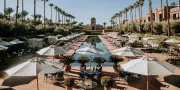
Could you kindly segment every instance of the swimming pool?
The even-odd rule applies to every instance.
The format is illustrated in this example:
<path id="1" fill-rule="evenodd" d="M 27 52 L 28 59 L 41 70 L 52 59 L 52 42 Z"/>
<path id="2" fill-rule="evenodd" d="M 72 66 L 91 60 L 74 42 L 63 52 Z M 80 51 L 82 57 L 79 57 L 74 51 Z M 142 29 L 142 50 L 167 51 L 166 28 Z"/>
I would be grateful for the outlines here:
<path id="1" fill-rule="evenodd" d="M 79 60 L 77 59 L 82 56 L 86 56 L 90 58 L 89 59 L 96 57 L 104 57 L 107 61 L 111 55 L 111 54 L 104 44 L 100 39 L 98 36 L 90 36 L 84 41 L 86 42 L 82 42 L 84 43 L 79 47 L 82 48 L 89 46 L 90 44 L 95 46 L 95 47 L 105 51 L 106 53 L 99 55 L 92 55 L 94 56 L 88 55 L 84 55 L 76 53 L 73 55 L 73 57 L 75 60 Z M 113 63 L 106 61 L 108 62 L 106 62 L 101 65 L 106 66 L 112 66 L 113 64 Z M 72 62 L 72 66 L 80 66 L 80 65 L 77 61 L 73 63 Z M 94 62 L 92 62 L 92 66 L 96 66 L 97 64 Z M 89 63 L 86 63 L 86 66 L 89 66 Z"/>

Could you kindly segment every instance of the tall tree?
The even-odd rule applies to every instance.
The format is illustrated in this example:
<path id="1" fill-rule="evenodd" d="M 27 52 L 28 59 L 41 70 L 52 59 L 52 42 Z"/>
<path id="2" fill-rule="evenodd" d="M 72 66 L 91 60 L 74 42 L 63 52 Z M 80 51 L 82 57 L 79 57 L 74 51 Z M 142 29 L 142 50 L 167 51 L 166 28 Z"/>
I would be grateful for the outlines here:
<path id="1" fill-rule="evenodd" d="M 22 0 L 22 14 L 24 10 L 24 0 Z M 25 19 L 23 15 L 20 17 L 22 17 L 22 21 L 24 21 L 24 19 Z"/>
<path id="2" fill-rule="evenodd" d="M 170 28 L 170 27 L 169 14 L 169 9 L 167 9 L 167 16 L 168 28 L 168 37 L 170 37 L 170 31 L 171 33 Z M 168 8 L 169 7 L 168 2 L 168 0 L 166 0 L 166 4 Z"/>
<path id="3" fill-rule="evenodd" d="M 7 9 L 6 7 L 5 14 L 9 16 L 9 19 L 12 12 L 13 13 L 14 12 L 13 8 L 9 7 Z"/>
<path id="4" fill-rule="evenodd" d="M 21 12 L 21 17 L 23 17 L 23 20 L 24 22 L 26 17 L 29 13 L 28 12 L 24 10 L 24 11 Z"/>
<path id="5" fill-rule="evenodd" d="M 130 7 L 129 5 L 130 15 L 131 21 L 133 24 L 133 14 L 132 10 L 135 8 L 131 5 Z"/>
<path id="6" fill-rule="evenodd" d="M 33 17 L 34 15 L 34 19 L 35 21 L 37 17 L 36 16 L 36 0 L 34 0 L 34 13 Z"/>
<path id="7" fill-rule="evenodd" d="M 56 12 L 55 21 L 56 23 L 57 21 L 57 15 L 59 12 L 57 10 L 58 7 L 56 5 L 54 8 Z"/>
<path id="8" fill-rule="evenodd" d="M 19 0 L 17 0 L 16 9 L 16 15 L 15 13 L 16 17 L 16 23 L 17 25 L 18 14 L 19 4 Z"/>
<path id="9" fill-rule="evenodd" d="M 51 21 L 52 19 L 52 7 L 55 5 L 51 3 L 49 5 L 51 8 Z"/>
<path id="10" fill-rule="evenodd" d="M 150 17 L 150 21 L 151 25 L 150 23 L 151 29 L 151 34 L 153 34 L 153 18 L 155 17 L 152 17 L 152 2 L 153 1 L 149 0 L 149 7 Z"/>
<path id="11" fill-rule="evenodd" d="M 163 15 L 164 17 L 163 12 L 164 12 L 163 9 L 162 0 L 160 0 L 161 5 L 161 9 L 162 15 L 161 20 L 163 20 Z"/>
<path id="12" fill-rule="evenodd" d="M 137 18 L 136 14 L 137 16 L 136 10 L 138 7 L 137 1 L 135 4 L 134 2 L 134 7 L 135 13 L 134 11 L 135 18 L 135 22 Z"/>
<path id="13" fill-rule="evenodd" d="M 105 29 L 106 23 L 105 21 L 103 24 L 104 25 L 104 29 Z"/>
<path id="14" fill-rule="evenodd" d="M 6 0 L 4 0 L 4 16 L 6 16 Z"/>

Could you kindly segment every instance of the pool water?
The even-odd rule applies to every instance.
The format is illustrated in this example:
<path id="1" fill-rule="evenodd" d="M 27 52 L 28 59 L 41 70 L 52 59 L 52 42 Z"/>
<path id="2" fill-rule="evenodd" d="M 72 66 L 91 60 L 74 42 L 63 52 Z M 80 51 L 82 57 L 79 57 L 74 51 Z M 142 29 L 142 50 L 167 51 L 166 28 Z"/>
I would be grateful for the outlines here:
<path id="1" fill-rule="evenodd" d="M 92 45 L 99 49 L 103 50 L 107 53 L 95 55 L 84 55 L 77 53 L 74 54 L 73 57 L 75 60 L 78 60 L 79 57 L 84 56 L 85 56 L 92 60 L 94 57 L 102 57 L 106 59 L 107 61 L 101 65 L 106 66 L 111 66 L 114 64 L 110 62 L 108 62 L 108 60 L 111 55 L 111 54 L 104 44 L 99 38 L 98 36 L 90 36 L 84 41 L 86 42 L 82 42 L 84 43 L 79 47 L 81 48 L 88 47 L 86 46 Z M 77 62 L 72 63 L 72 66 L 80 66 L 81 64 L 76 61 Z M 94 62 L 91 63 L 92 66 L 96 66 L 98 64 Z M 86 63 L 86 66 L 89 66 L 90 65 L 90 61 L 89 63 Z"/>

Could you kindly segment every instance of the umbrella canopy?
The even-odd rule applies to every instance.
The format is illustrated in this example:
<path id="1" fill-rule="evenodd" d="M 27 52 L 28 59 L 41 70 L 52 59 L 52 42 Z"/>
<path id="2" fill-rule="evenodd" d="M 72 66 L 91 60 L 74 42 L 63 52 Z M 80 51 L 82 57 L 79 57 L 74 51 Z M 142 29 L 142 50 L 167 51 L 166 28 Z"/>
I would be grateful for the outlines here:
<path id="1" fill-rule="evenodd" d="M 25 42 L 23 41 L 21 41 L 17 39 L 9 42 L 12 44 L 21 44 Z"/>
<path id="2" fill-rule="evenodd" d="M 90 46 L 76 50 L 76 53 L 83 54 L 92 54 L 90 55 L 99 54 L 104 54 L 105 52 L 105 51 L 97 48 L 91 45 Z"/>
<path id="3" fill-rule="evenodd" d="M 69 38 L 63 37 L 57 40 L 63 41 L 66 41 L 70 39 L 67 39 Z"/>
<path id="4" fill-rule="evenodd" d="M 121 65 L 124 70 L 125 71 L 129 72 L 136 73 L 148 76 L 151 75 L 169 75 L 174 74 L 176 69 L 178 68 L 164 61 L 160 61 L 158 60 L 154 57 L 144 56 L 146 57 L 144 57 L 137 59 L 132 60 L 126 63 Z"/>
<path id="5" fill-rule="evenodd" d="M 9 47 L 1 46 L 0 44 L 0 50 L 7 50 L 8 48 Z"/>
<path id="6" fill-rule="evenodd" d="M 180 41 L 175 39 L 176 38 L 171 38 L 173 39 L 170 39 L 163 42 L 170 43 L 180 43 Z"/>
<path id="7" fill-rule="evenodd" d="M 124 47 L 119 49 L 114 50 L 113 53 L 120 56 L 137 56 L 142 55 L 145 53 L 143 51 L 136 49 L 133 48 L 129 46 L 126 46 L 128 47 Z"/>
<path id="8" fill-rule="evenodd" d="M 0 43 L 1 46 L 8 46 L 12 45 L 10 42 L 2 41 Z"/>
<path id="9" fill-rule="evenodd" d="M 3 82 L 3 85 L 8 86 L 14 86 L 18 84 L 16 83 L 21 84 L 27 83 L 33 80 L 34 78 L 35 80 L 35 76 L 39 75 L 37 74 L 53 73 L 57 72 L 58 70 L 59 69 L 49 64 L 48 65 L 48 61 L 40 59 L 36 57 L 34 58 L 33 58 L 23 63 L 9 69 L 5 71 L 10 77 Z M 16 80 L 19 79 L 18 81 L 14 81 L 12 80 Z"/>
<path id="10" fill-rule="evenodd" d="M 50 46 L 42 49 L 36 52 L 37 53 L 40 55 L 48 56 L 52 56 L 64 54 L 67 52 L 63 47 L 59 47 L 55 45 L 50 45 Z"/>

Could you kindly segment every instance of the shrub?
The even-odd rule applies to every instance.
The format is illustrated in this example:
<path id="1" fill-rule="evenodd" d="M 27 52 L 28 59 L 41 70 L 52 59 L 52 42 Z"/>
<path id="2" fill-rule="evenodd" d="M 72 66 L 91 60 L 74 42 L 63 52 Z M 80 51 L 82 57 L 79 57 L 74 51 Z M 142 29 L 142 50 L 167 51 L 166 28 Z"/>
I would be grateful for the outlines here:
<path id="1" fill-rule="evenodd" d="M 162 28 L 163 30 L 163 27 L 161 23 L 154 23 L 153 28 L 153 32 L 156 34 L 162 34 L 163 32 Z"/>
<path id="2" fill-rule="evenodd" d="M 91 60 L 87 57 L 84 56 L 80 57 L 79 56 L 78 61 L 79 63 L 84 64 L 90 61 Z"/>
<path id="3" fill-rule="evenodd" d="M 59 61 L 65 64 L 65 65 L 69 65 L 75 61 L 73 57 L 71 55 L 69 56 L 64 56 L 62 60 Z"/>
<path id="4" fill-rule="evenodd" d="M 75 84 L 74 80 L 75 81 L 73 78 L 68 78 L 64 80 L 64 85 L 68 87 L 73 87 Z"/>
<path id="5" fill-rule="evenodd" d="M 95 60 L 93 61 L 99 64 L 106 62 L 106 59 L 102 57 L 96 57 L 92 60 Z"/>
<path id="6" fill-rule="evenodd" d="M 167 59 L 166 61 L 171 64 L 176 66 L 180 67 L 180 59 Z"/>
<path id="7" fill-rule="evenodd" d="M 117 65 L 117 63 L 123 61 L 123 57 L 122 59 L 121 57 L 117 55 L 113 55 L 109 57 L 109 61 L 114 63 L 115 65 L 116 67 Z"/>
<path id="8" fill-rule="evenodd" d="M 113 85 L 113 79 L 109 76 L 105 76 L 101 78 L 101 84 L 106 87 L 112 87 Z"/>
<path id="9" fill-rule="evenodd" d="M 180 34 L 180 21 L 173 21 L 175 22 L 171 22 L 170 26 L 171 24 L 171 30 L 172 34 L 177 35 L 179 32 Z"/>

